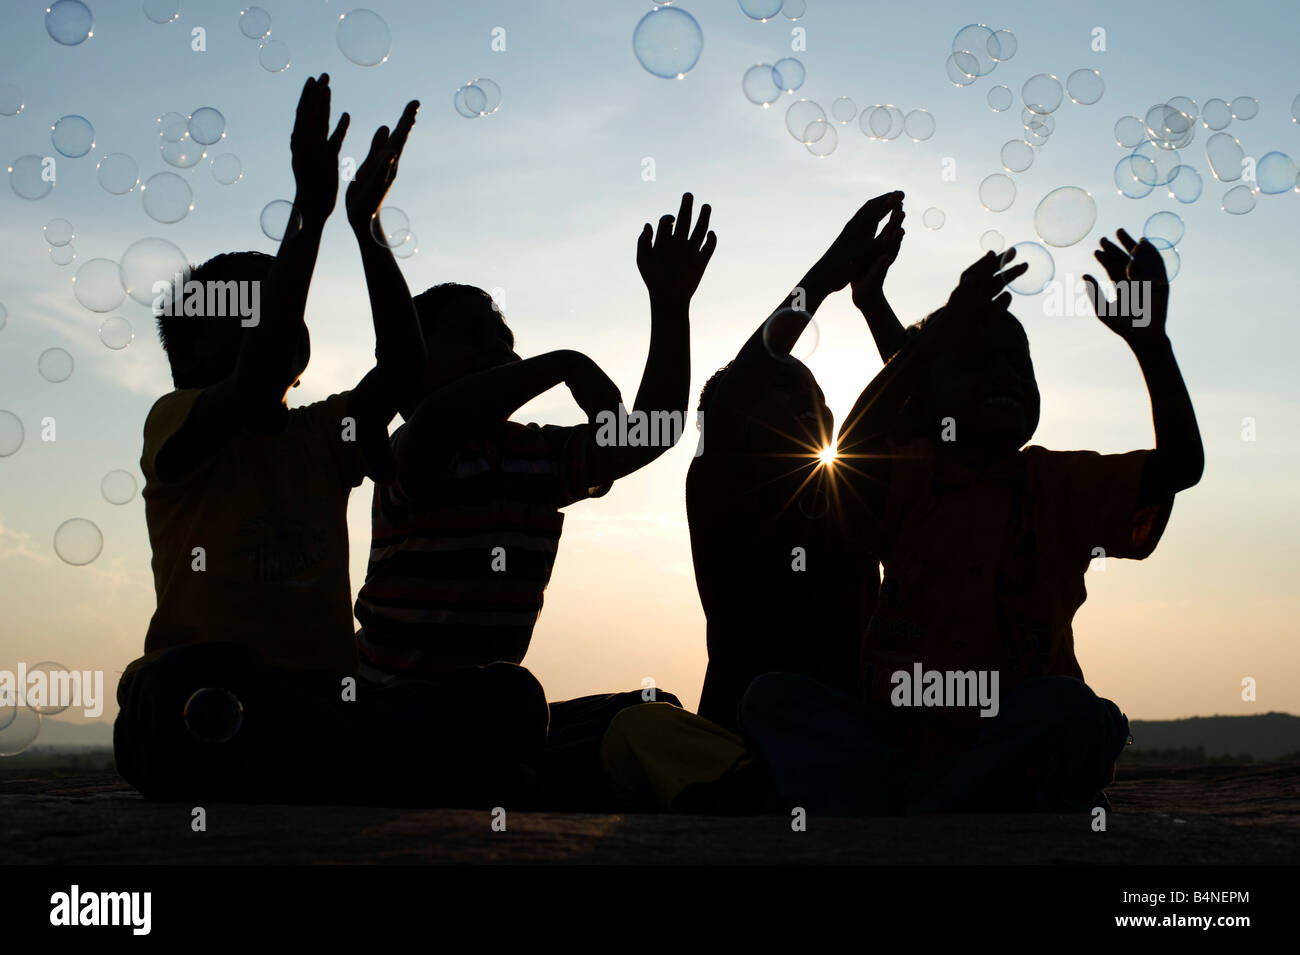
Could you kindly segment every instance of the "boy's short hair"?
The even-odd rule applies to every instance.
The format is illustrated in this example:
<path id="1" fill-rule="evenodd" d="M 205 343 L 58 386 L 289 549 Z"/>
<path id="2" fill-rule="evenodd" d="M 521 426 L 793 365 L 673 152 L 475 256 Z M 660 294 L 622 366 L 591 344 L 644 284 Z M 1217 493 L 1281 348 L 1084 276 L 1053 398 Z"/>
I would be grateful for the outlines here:
<path id="1" fill-rule="evenodd" d="M 226 322 L 237 328 L 242 316 L 187 316 L 183 314 L 156 315 L 156 325 L 160 341 L 168 358 L 176 388 L 199 387 L 212 383 L 204 379 L 211 377 L 199 368 L 203 363 L 195 347 L 214 322 Z M 260 252 L 244 251 L 217 255 L 197 266 L 192 266 L 185 280 L 205 285 L 211 282 L 265 282 L 275 257 Z"/>
<path id="2" fill-rule="evenodd" d="M 701 415 L 705 414 L 713 396 L 716 391 L 717 384 L 730 369 L 734 363 L 734 360 L 715 372 L 708 380 L 702 388 L 700 393 L 697 413 Z"/>
<path id="3" fill-rule="evenodd" d="M 432 335 L 440 324 L 450 317 L 449 307 L 455 299 L 467 296 L 481 298 L 501 316 L 504 325 L 504 316 L 492 297 L 488 292 L 478 287 L 456 283 L 442 283 L 428 289 L 413 298 L 421 333 L 427 338 Z"/>

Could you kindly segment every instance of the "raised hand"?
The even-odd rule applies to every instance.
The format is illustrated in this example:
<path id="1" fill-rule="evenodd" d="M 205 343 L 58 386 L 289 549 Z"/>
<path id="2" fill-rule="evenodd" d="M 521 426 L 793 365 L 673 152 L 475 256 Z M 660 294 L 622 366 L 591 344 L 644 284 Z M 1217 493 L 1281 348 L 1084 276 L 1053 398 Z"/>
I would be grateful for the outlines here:
<path id="1" fill-rule="evenodd" d="M 899 204 L 893 207 L 888 220 L 878 235 L 870 240 L 863 254 L 863 266 L 850 280 L 854 304 L 861 309 L 870 308 L 883 293 L 883 283 L 889 269 L 897 258 L 905 232 L 902 226 L 905 215 L 900 201 L 903 194 L 899 193 Z"/>
<path id="2" fill-rule="evenodd" d="M 1000 254 L 988 252 L 963 272 L 958 285 L 951 294 L 946 308 L 942 310 L 946 322 L 956 316 L 986 314 L 991 310 L 1005 309 L 1011 303 L 1011 294 L 1005 287 L 1029 269 L 1028 263 L 1024 263 L 999 271 L 1016 256 L 1014 248 Z"/>
<path id="3" fill-rule="evenodd" d="M 653 302 L 660 304 L 684 305 L 691 299 L 716 248 L 716 234 L 708 229 L 712 208 L 707 204 L 703 205 L 695 229 L 691 228 L 693 196 L 687 192 L 682 198 L 678 216 L 665 215 L 660 219 L 657 234 L 647 222 L 638 240 L 637 265 Z"/>
<path id="4" fill-rule="evenodd" d="M 1116 301 L 1108 301 L 1093 276 L 1085 275 L 1084 280 L 1097 315 L 1104 324 L 1131 345 L 1144 339 L 1156 339 L 1165 336 L 1169 293 L 1169 284 L 1162 256 L 1147 239 L 1137 242 L 1122 228 L 1116 233 L 1122 247 L 1103 237 L 1095 257 L 1103 266 L 1116 288 Z"/>
<path id="5" fill-rule="evenodd" d="M 347 190 L 345 202 L 349 223 L 356 232 L 361 233 L 369 230 L 371 222 L 382 206 L 385 197 L 396 177 L 400 157 L 415 120 L 420 103 L 413 100 L 407 104 L 402 115 L 391 133 L 387 126 L 381 126 L 374 135 L 369 153 L 357 171 Z"/>
<path id="6" fill-rule="evenodd" d="M 333 210 L 337 198 L 339 152 L 350 121 L 349 114 L 343 113 L 333 134 L 329 133 L 331 93 L 328 73 L 318 77 L 309 77 L 304 86 L 298 106 L 291 141 L 292 165 L 297 186 L 296 208 L 308 223 L 323 223 Z"/>
<path id="7" fill-rule="evenodd" d="M 887 240 L 883 233 L 878 239 L 877 232 L 886 216 L 890 216 L 891 222 L 901 229 L 901 206 L 904 195 L 900 190 L 875 197 L 864 204 L 847 223 L 839 235 L 812 270 L 821 288 L 817 290 L 828 294 L 841 290 L 858 276 L 864 276 L 876 262 L 901 236 L 892 232 Z"/>

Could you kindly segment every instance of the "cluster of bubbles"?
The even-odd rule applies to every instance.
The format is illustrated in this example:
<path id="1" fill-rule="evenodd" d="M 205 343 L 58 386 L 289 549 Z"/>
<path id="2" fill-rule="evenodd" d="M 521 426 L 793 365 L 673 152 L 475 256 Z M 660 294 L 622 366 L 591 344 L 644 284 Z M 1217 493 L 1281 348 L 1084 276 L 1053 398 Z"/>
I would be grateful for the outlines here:
<path id="1" fill-rule="evenodd" d="M 742 92 L 751 103 L 766 108 L 776 101 L 784 93 L 793 93 L 803 86 L 806 76 L 806 70 L 801 61 L 793 57 L 786 57 L 773 64 L 762 63 L 749 68 L 742 78 Z"/>
<path id="2" fill-rule="evenodd" d="M 244 37 L 258 42 L 258 62 L 267 72 L 278 73 L 286 71 L 292 62 L 292 54 L 288 45 L 282 40 L 272 38 L 272 17 L 266 10 L 257 6 L 250 6 L 240 10 L 238 24 L 240 32 Z"/>
<path id="3" fill-rule="evenodd" d="M 49 247 L 50 258 L 57 266 L 66 266 L 76 259 L 76 253 L 71 241 L 75 238 L 74 226 L 67 219 L 57 218 L 49 221 L 43 229 L 43 235 Z"/>
<path id="4" fill-rule="evenodd" d="M 494 113 L 500 108 L 502 101 L 502 92 L 500 86 L 493 80 L 486 78 L 478 78 L 465 84 L 456 91 L 453 98 L 453 105 L 457 113 L 464 118 L 471 119 L 487 116 Z"/>
<path id="5" fill-rule="evenodd" d="M 0 690 L 0 757 L 15 756 L 27 750 L 35 741 L 39 734 L 43 717 L 57 715 L 67 709 L 69 705 L 47 696 L 44 702 L 38 703 L 26 699 L 21 707 L 12 689 Z M 25 668 L 29 679 L 35 674 L 43 674 L 45 687 L 52 687 L 67 679 L 68 669 L 60 663 L 46 660 Z"/>
<path id="6" fill-rule="evenodd" d="M 999 63 L 1013 58 L 1018 48 L 1016 37 L 1007 30 L 994 30 L 982 24 L 969 24 L 957 32 L 952 42 L 951 51 L 945 62 L 945 70 L 950 81 L 958 87 L 968 86 L 980 77 L 991 74 Z"/>
<path id="7" fill-rule="evenodd" d="M 157 283 L 173 283 L 178 275 L 184 278 L 189 273 L 189 264 L 184 252 L 170 241 L 157 237 L 145 237 L 129 245 L 118 261 L 102 258 L 91 259 L 81 265 L 73 280 L 73 294 L 80 305 L 97 314 L 106 314 L 115 310 L 129 298 L 142 305 L 152 306 L 155 298 L 154 288 Z M 105 321 L 100 330 L 101 341 L 115 351 L 125 347 L 133 340 L 133 333 L 126 319 L 114 318 Z"/>

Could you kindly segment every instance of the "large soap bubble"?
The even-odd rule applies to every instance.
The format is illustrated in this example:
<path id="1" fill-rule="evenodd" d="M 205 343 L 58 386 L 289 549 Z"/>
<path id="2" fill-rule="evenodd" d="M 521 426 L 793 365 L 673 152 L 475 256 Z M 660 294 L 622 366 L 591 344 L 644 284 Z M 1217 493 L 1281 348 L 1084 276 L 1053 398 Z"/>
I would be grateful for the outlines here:
<path id="1" fill-rule="evenodd" d="M 105 313 L 116 309 L 127 296 L 121 282 L 118 263 L 104 258 L 96 258 L 87 261 L 80 267 L 73 279 L 73 292 L 78 302 L 91 311 L 98 313 Z"/>
<path id="2" fill-rule="evenodd" d="M 78 45 L 93 36 L 93 16 L 89 8 L 79 0 L 56 0 L 45 11 L 45 25 L 48 35 L 61 45 L 70 46 Z"/>
<path id="3" fill-rule="evenodd" d="M 806 137 L 810 126 L 817 121 L 826 119 L 825 113 L 818 104 L 806 99 L 800 99 L 791 104 L 786 113 L 786 126 L 791 135 L 798 141 L 806 145 L 813 141 Z"/>
<path id="4" fill-rule="evenodd" d="M 161 283 L 167 283 L 169 287 L 174 286 L 179 275 L 181 286 L 187 279 L 190 271 L 188 258 L 180 248 L 168 240 L 158 237 L 145 237 L 131 244 L 122 255 L 118 270 L 120 284 L 130 298 L 143 305 L 151 305 L 165 290 L 154 290 Z"/>
<path id="5" fill-rule="evenodd" d="M 1096 221 L 1097 209 L 1094 199 L 1086 190 L 1072 186 L 1064 186 L 1051 191 L 1039 203 L 1034 214 L 1034 230 L 1049 246 L 1064 247 L 1073 245 L 1089 235 Z"/>
<path id="6" fill-rule="evenodd" d="M 633 48 L 638 61 L 651 74 L 662 78 L 681 79 L 699 62 L 704 40 L 702 30 L 693 16 L 680 8 L 668 6 L 655 8 L 644 15 L 633 32 Z M 779 12 L 780 2 L 776 0 L 777 6 L 773 13 Z"/>
<path id="7" fill-rule="evenodd" d="M 53 176 L 46 174 L 47 167 L 43 157 L 33 154 L 28 154 L 15 159 L 8 168 L 10 184 L 15 194 L 24 199 L 37 200 L 44 198 L 54 187 Z"/>
<path id="8" fill-rule="evenodd" d="M 765 108 L 780 98 L 783 91 L 770 64 L 757 64 L 746 71 L 742 79 L 742 92 L 750 102 Z"/>
<path id="9" fill-rule="evenodd" d="M 346 58 L 357 65 L 369 67 L 382 64 L 388 59 L 391 48 L 391 32 L 385 20 L 375 12 L 367 9 L 354 9 L 340 16 L 336 32 L 337 45 Z"/>
<path id="10" fill-rule="evenodd" d="M 1210 137 L 1206 144 L 1206 156 L 1212 172 L 1220 182 L 1234 182 L 1240 180 L 1243 169 L 1244 151 L 1236 138 L 1227 133 L 1220 132 Z"/>
<path id="11" fill-rule="evenodd" d="M 783 5 L 783 0 L 739 0 L 739 5 L 744 14 L 750 18 L 762 22 L 766 22 L 781 12 Z"/>
<path id="12" fill-rule="evenodd" d="M 1287 192 L 1293 190 L 1297 176 L 1297 168 L 1295 162 L 1285 153 L 1274 151 L 1268 153 L 1259 159 L 1256 165 L 1256 185 L 1261 193 L 1273 195 Z"/>
<path id="13" fill-rule="evenodd" d="M 981 203 L 985 208 L 992 212 L 1002 212 L 1009 208 L 1014 202 L 1016 195 L 1016 188 L 1014 183 L 1007 175 L 996 173 L 985 178 L 981 183 L 978 190 Z"/>
<path id="14" fill-rule="evenodd" d="M 79 158 L 91 151 L 95 144 L 95 134 L 92 124 L 80 115 L 65 115 L 55 122 L 51 129 L 51 142 L 56 151 L 67 158 Z"/>
<path id="15" fill-rule="evenodd" d="M 1041 292 L 1053 278 L 1055 273 L 1055 262 L 1049 251 L 1038 243 L 1026 241 L 1018 243 L 1012 247 L 1016 254 L 1009 264 L 1013 266 L 1027 264 L 1029 268 L 1007 286 L 1012 292 L 1023 295 L 1032 295 Z"/>
<path id="16" fill-rule="evenodd" d="M 1170 211 L 1164 210 L 1152 214 L 1146 221 L 1143 231 L 1143 237 L 1158 249 L 1173 248 L 1177 246 L 1185 234 L 1185 225 L 1181 217 Z"/>
<path id="17" fill-rule="evenodd" d="M 1061 104 L 1064 95 L 1060 81 L 1052 74 L 1041 73 L 1031 77 L 1022 88 L 1022 98 L 1026 107 L 1035 113 L 1046 114 L 1054 112 Z"/>
<path id="18" fill-rule="evenodd" d="M 111 153 L 101 158 L 97 166 L 97 176 L 102 189 L 114 195 L 122 195 L 133 191 L 139 183 L 137 162 L 130 155 L 122 153 Z"/>
<path id="19" fill-rule="evenodd" d="M 1135 153 L 1121 159 L 1116 165 L 1114 172 L 1114 182 L 1120 194 L 1131 199 L 1142 199 L 1153 191 L 1158 174 L 1155 164 L 1147 157 Z"/>
<path id="20" fill-rule="evenodd" d="M 1034 158 L 1034 151 L 1031 145 L 1023 140 L 1011 140 L 1003 145 L 1000 155 L 1003 166 L 1010 172 L 1022 172 L 1026 170 L 1032 165 Z"/>
<path id="21" fill-rule="evenodd" d="M 997 61 L 990 52 L 990 44 L 994 37 L 994 32 L 982 24 L 971 24 L 961 29 L 955 36 L 951 47 L 952 53 L 969 53 L 976 61 L 976 76 L 983 76 L 992 72 L 997 65 Z"/>
<path id="22" fill-rule="evenodd" d="M 1086 68 L 1073 71 L 1067 78 L 1066 85 L 1067 93 L 1073 102 L 1080 105 L 1092 105 L 1099 101 L 1104 93 L 1105 85 L 1099 72 L 1095 70 Z"/>
<path id="23" fill-rule="evenodd" d="M 1173 172 L 1168 183 L 1169 195 L 1182 203 L 1191 203 L 1200 198 L 1203 190 L 1203 181 L 1199 173 L 1194 167 L 1187 165 L 1179 165 Z"/>
<path id="24" fill-rule="evenodd" d="M 43 379 L 52 383 L 62 383 L 70 378 L 75 368 L 75 363 L 70 353 L 63 348 L 53 347 L 44 350 L 38 357 L 37 366 L 38 372 Z"/>
<path id="25" fill-rule="evenodd" d="M 1256 200 L 1253 190 L 1249 187 L 1244 185 L 1238 185 L 1228 190 L 1223 198 L 1221 207 L 1223 211 L 1233 215 L 1240 215 L 1247 214 L 1255 208 Z"/>
<path id="26" fill-rule="evenodd" d="M 1201 110 L 1201 122 L 1207 129 L 1218 131 L 1225 129 L 1232 121 L 1232 112 L 1226 101 L 1218 98 L 1207 100 Z"/>
<path id="27" fill-rule="evenodd" d="M 163 224 L 173 224 L 185 218 L 192 209 L 193 192 L 188 182 L 175 173 L 163 172 L 150 177 L 142 188 L 142 204 L 146 214 L 156 221 Z"/>
<path id="28" fill-rule="evenodd" d="M 932 137 L 936 128 L 936 122 L 932 114 L 924 109 L 914 109 L 906 115 L 904 125 L 905 133 L 915 142 L 925 141 Z"/>
<path id="29" fill-rule="evenodd" d="M 1126 115 L 1117 121 L 1114 128 L 1115 141 L 1120 146 L 1131 149 L 1138 147 L 1146 139 L 1146 130 L 1141 120 L 1131 115 Z"/>

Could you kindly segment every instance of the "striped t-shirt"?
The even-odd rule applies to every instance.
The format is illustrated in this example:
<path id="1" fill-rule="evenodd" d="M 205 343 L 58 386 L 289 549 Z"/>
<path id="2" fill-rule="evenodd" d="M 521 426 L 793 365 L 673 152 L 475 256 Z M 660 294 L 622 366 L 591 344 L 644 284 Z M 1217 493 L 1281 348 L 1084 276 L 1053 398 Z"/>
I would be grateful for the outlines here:
<path id="1" fill-rule="evenodd" d="M 401 488 L 398 484 L 376 485 L 372 510 L 372 543 L 366 579 L 356 602 L 357 646 L 361 660 L 382 671 L 410 676 L 432 675 L 454 667 L 499 662 L 520 663 L 526 653 L 552 570 L 564 521 L 558 509 L 583 498 L 603 495 L 608 488 L 590 488 L 586 478 L 585 451 L 588 426 L 564 427 L 506 422 L 496 437 L 475 440 L 451 456 L 439 479 L 423 489 Z"/>

